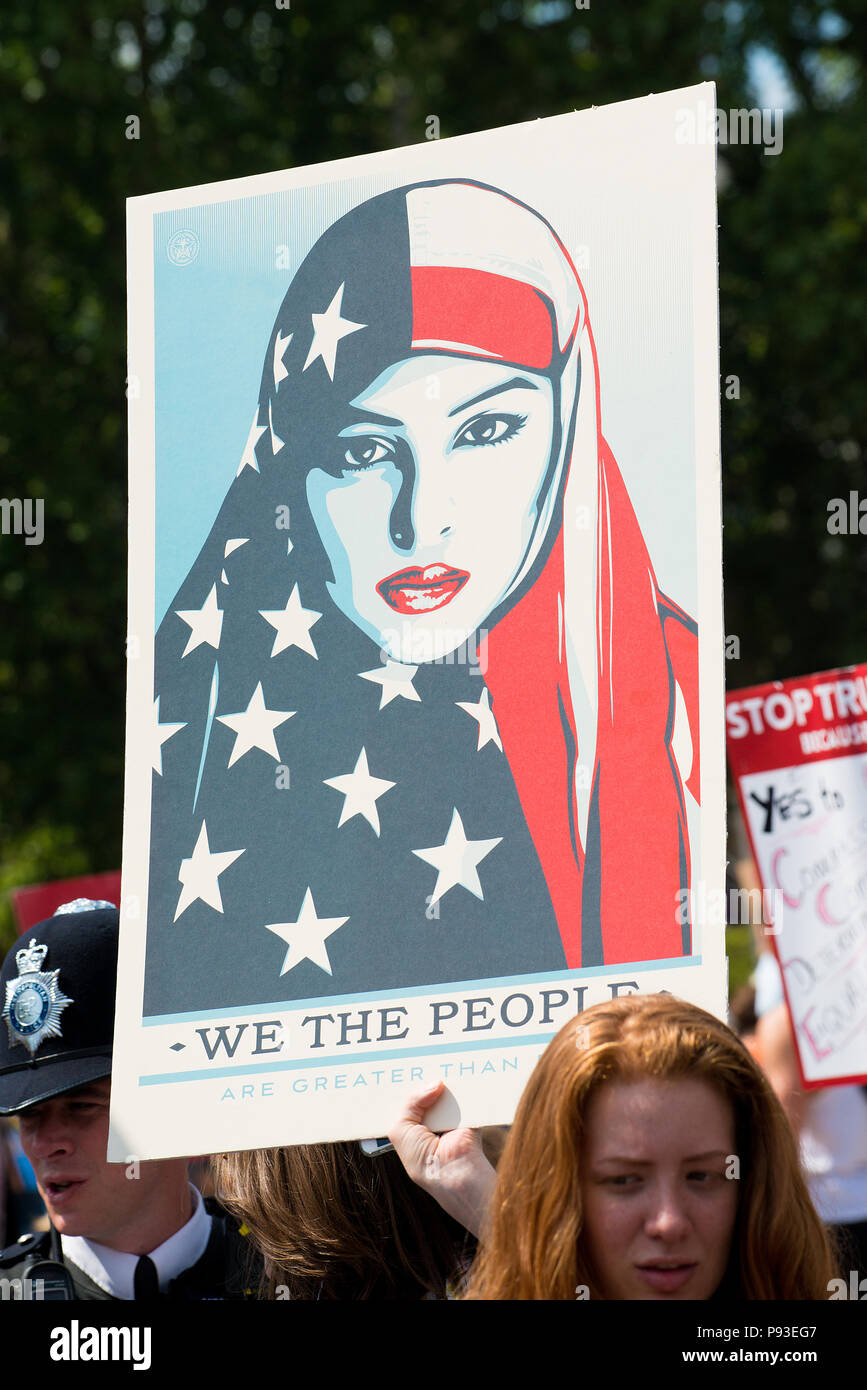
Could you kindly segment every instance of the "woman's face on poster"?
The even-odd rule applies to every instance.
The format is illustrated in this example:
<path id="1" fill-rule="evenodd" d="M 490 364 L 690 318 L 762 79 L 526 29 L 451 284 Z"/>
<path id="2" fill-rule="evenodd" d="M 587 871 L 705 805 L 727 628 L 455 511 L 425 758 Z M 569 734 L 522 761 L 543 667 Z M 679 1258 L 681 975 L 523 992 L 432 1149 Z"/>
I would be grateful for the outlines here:
<path id="1" fill-rule="evenodd" d="M 306 482 L 309 506 L 334 574 L 328 587 L 336 606 L 395 660 L 415 665 L 444 658 L 477 633 L 510 592 L 529 550 L 537 521 L 537 508 L 550 461 L 554 424 L 554 395 L 549 377 L 511 365 L 436 355 L 419 355 L 389 368 L 350 403 L 351 420 L 326 441 L 329 468 L 313 467 Z"/>

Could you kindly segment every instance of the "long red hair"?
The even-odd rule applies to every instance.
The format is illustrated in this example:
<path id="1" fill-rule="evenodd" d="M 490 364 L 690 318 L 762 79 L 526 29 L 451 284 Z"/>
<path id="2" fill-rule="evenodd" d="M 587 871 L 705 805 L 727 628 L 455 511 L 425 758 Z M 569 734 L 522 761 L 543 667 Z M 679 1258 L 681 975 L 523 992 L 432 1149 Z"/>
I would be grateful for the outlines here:
<path id="1" fill-rule="evenodd" d="M 471 1270 L 467 1298 L 482 1300 L 575 1300 L 577 1285 L 587 1285 L 591 1298 L 600 1296 L 582 1236 L 581 1167 L 587 1106 L 598 1088 L 610 1081 L 643 1078 L 700 1080 L 715 1088 L 734 1110 L 740 1165 L 738 1216 L 729 1269 L 720 1294 L 745 1299 L 828 1299 L 828 1281 L 837 1274 L 828 1236 L 811 1202 L 801 1171 L 794 1133 L 770 1085 L 740 1040 L 719 1020 L 695 1006 L 666 995 L 634 995 L 596 1005 L 570 1021 L 547 1047 L 524 1091 L 498 1171 L 498 1180 L 479 1254 Z"/>

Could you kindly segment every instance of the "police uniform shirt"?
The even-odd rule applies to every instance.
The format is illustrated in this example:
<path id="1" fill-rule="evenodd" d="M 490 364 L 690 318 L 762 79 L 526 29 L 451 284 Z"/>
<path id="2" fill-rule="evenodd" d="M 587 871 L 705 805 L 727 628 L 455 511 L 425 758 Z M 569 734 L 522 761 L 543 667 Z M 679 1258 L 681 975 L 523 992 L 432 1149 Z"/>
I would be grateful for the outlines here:
<path id="1" fill-rule="evenodd" d="M 134 1277 L 139 1255 L 114 1250 L 80 1236 L 61 1236 L 64 1261 L 74 1265 L 110 1297 L 129 1301 L 134 1298 Z M 193 1215 L 187 1223 L 155 1250 L 147 1252 L 156 1269 L 161 1293 L 165 1293 L 174 1278 L 197 1263 L 204 1253 L 210 1239 L 212 1220 L 197 1189 L 190 1184 L 194 1205 Z"/>
<path id="2" fill-rule="evenodd" d="M 148 1256 L 158 1271 L 161 1298 L 177 1301 L 245 1300 L 257 1296 L 262 1276 L 262 1259 L 248 1240 L 246 1228 L 241 1228 L 216 1204 L 209 1200 L 201 1204 L 204 1220 L 198 1210 L 179 1234 L 184 1237 L 177 1247 L 173 1238 Z M 80 1246 L 71 1238 L 62 1242 L 64 1259 L 76 1300 L 95 1301 L 130 1300 L 133 1296 L 137 1256 L 119 1254 L 84 1240 Z M 22 1236 L 16 1244 L 0 1253 L 0 1276 L 8 1281 L 22 1280 L 22 1291 L 12 1296 L 29 1300 L 43 1297 L 28 1280 L 35 1261 L 52 1260 L 50 1232 Z M 204 1233 L 207 1242 L 203 1253 L 191 1265 L 185 1264 L 198 1246 L 187 1242 L 192 1234 L 198 1243 Z M 82 1246 L 89 1247 L 88 1254 L 82 1254 Z M 80 1259 L 87 1269 L 75 1262 Z"/>

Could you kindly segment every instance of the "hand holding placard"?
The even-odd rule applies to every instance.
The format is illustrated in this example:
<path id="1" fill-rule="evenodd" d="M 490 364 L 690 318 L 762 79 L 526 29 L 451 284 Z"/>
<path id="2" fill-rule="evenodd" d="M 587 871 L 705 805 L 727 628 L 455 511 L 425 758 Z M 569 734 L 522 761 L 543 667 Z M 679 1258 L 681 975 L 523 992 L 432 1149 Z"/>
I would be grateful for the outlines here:
<path id="1" fill-rule="evenodd" d="M 438 1136 L 424 1125 L 423 1117 L 443 1092 L 446 1083 L 440 1081 L 426 1091 L 411 1096 L 403 1113 L 389 1132 L 389 1138 L 413 1181 L 434 1197 L 444 1210 L 477 1237 L 496 1183 L 496 1172 L 484 1155 L 477 1130 L 459 1127 Z"/>

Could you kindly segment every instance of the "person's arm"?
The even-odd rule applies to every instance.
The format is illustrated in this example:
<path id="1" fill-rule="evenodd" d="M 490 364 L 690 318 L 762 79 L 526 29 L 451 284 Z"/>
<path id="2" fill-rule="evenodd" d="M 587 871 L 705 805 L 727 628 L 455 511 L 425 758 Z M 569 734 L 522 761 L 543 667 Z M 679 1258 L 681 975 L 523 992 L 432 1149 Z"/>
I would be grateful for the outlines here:
<path id="1" fill-rule="evenodd" d="M 802 1090 L 788 1014 L 785 1004 L 781 1002 L 759 1018 L 756 1028 L 756 1036 L 760 1045 L 763 1068 L 794 1129 L 797 1134 L 803 1122 L 807 1098 Z"/>
<path id="2" fill-rule="evenodd" d="M 410 1097 L 403 1112 L 389 1132 L 389 1137 L 409 1176 L 424 1190 L 434 1197 L 443 1209 L 474 1235 L 479 1235 L 496 1181 L 496 1172 L 484 1155 L 478 1133 L 470 1128 L 458 1128 L 438 1136 L 424 1125 L 424 1115 L 439 1097 L 444 1087 L 441 1080 L 434 1087 Z"/>

